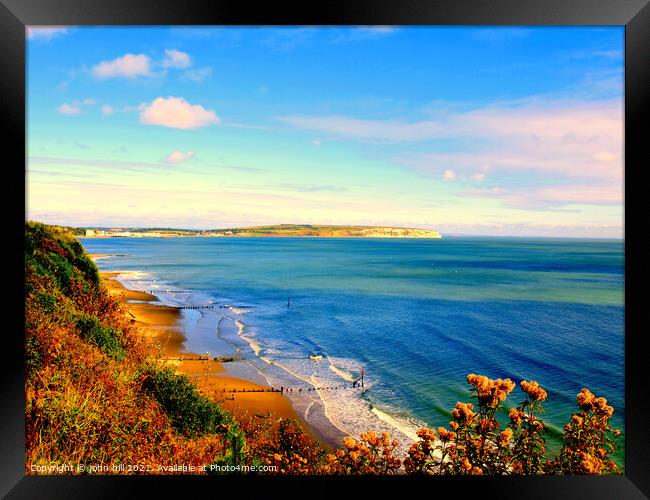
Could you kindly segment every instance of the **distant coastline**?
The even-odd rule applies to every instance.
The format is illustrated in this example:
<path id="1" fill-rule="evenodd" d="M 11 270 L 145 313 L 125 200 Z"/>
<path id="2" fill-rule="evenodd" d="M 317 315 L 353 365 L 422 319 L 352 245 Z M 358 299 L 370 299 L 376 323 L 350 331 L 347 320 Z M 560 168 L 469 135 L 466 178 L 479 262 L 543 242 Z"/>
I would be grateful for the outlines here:
<path id="1" fill-rule="evenodd" d="M 204 230 L 143 228 L 133 229 L 116 228 L 108 229 L 79 227 L 81 228 L 71 228 L 77 236 L 92 238 L 122 237 L 131 238 L 151 237 L 160 238 L 193 237 L 311 237 L 378 238 L 401 238 L 442 239 L 440 231 L 427 229 L 380 226 L 310 225 L 279 224 L 279 225 Z"/>

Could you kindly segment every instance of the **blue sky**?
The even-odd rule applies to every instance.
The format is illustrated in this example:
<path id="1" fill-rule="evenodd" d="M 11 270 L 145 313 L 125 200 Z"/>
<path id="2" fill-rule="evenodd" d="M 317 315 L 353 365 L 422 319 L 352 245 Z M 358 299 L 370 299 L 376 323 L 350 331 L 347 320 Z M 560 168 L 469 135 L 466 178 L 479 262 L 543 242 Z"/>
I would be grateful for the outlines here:
<path id="1" fill-rule="evenodd" d="M 387 27 L 369 27 L 271 28 L 249 27 L 35 27 L 27 30 L 28 128 L 28 214 L 31 219 L 68 225 L 210 228 L 280 223 L 396 225 L 440 229 L 442 233 L 622 237 L 623 207 L 623 28 Z"/>

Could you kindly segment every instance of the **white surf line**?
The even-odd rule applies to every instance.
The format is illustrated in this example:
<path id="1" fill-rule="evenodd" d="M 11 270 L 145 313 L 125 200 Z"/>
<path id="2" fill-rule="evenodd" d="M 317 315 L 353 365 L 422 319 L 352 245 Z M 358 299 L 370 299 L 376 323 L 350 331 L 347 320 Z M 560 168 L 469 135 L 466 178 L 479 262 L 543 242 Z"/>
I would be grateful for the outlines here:
<path id="1" fill-rule="evenodd" d="M 316 389 L 315 391 L 321 401 L 321 406 L 326 417 L 332 425 L 344 434 L 350 436 L 354 435 L 347 430 L 343 428 L 344 426 L 333 416 L 328 412 L 329 406 L 323 397 L 321 393 L 323 391 L 318 390 L 318 384 L 317 380 L 314 380 L 315 376 L 313 374 L 310 378 L 312 382 L 312 384 Z"/>
<path id="2" fill-rule="evenodd" d="M 313 400 L 306 409 L 304 413 L 304 419 L 307 420 L 308 418 L 308 413 L 314 403 Z"/>

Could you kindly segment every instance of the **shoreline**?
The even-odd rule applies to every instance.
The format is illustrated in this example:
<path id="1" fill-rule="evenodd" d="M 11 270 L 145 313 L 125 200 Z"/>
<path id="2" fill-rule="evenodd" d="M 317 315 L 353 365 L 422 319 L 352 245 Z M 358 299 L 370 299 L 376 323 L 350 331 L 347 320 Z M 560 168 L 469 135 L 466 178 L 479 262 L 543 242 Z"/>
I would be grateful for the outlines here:
<path id="1" fill-rule="evenodd" d="M 340 431 L 340 435 L 317 428 L 309 423 L 300 415 L 301 407 L 300 402 L 289 396 L 288 392 L 273 391 L 271 387 L 242 377 L 242 371 L 228 366 L 232 361 L 226 361 L 230 356 L 211 358 L 199 353 L 187 351 L 185 345 L 187 338 L 183 326 L 183 319 L 181 309 L 156 307 L 159 300 L 155 295 L 142 291 L 130 289 L 118 280 L 119 272 L 100 271 L 100 275 L 110 294 L 120 296 L 127 309 L 133 325 L 139 328 L 146 340 L 147 352 L 151 357 L 185 375 L 196 384 L 200 393 L 219 404 L 239 418 L 279 418 L 296 420 L 307 434 L 311 436 L 328 453 L 341 446 L 341 441 L 345 434 Z M 106 254 L 98 255 L 90 254 L 92 259 L 111 257 Z"/>

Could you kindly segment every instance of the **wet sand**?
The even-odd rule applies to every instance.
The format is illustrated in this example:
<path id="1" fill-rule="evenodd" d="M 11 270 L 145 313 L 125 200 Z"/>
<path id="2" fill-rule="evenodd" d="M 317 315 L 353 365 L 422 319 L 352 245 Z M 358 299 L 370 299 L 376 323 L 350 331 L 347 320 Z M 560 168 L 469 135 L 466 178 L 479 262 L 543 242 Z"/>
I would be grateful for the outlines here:
<path id="1" fill-rule="evenodd" d="M 297 415 L 290 402 L 282 393 L 271 392 L 269 387 L 260 385 L 246 380 L 230 376 L 224 368 L 223 364 L 200 354 L 184 351 L 185 336 L 180 325 L 181 311 L 171 307 L 155 307 L 156 297 L 149 293 L 127 289 L 116 279 L 118 273 L 102 272 L 103 283 L 112 295 L 118 295 L 126 302 L 129 316 L 133 324 L 138 327 L 147 340 L 147 348 L 150 355 L 166 365 L 173 366 L 178 373 L 184 374 L 195 381 L 200 392 L 211 399 L 219 403 L 239 417 L 259 415 L 266 415 L 270 412 L 276 418 L 291 418 L 299 421 L 304 430 L 313 436 L 305 422 Z"/>

